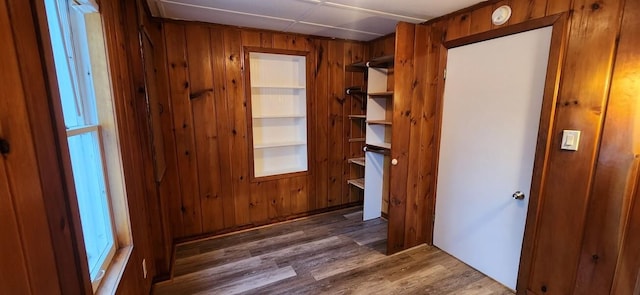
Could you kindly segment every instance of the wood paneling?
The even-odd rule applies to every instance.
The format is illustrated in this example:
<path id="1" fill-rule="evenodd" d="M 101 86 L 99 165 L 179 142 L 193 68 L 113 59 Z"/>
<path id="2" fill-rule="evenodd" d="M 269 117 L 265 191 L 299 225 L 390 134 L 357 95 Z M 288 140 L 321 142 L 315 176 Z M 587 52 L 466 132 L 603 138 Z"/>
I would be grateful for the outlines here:
<path id="1" fill-rule="evenodd" d="M 640 40 L 638 29 L 640 25 L 640 3 L 636 1 L 626 1 L 622 25 L 613 74 L 600 146 L 589 204 L 581 253 L 575 292 L 577 294 L 585 293 L 604 294 L 609 292 L 614 278 L 614 273 L 626 277 L 626 281 L 618 286 L 622 288 L 613 294 L 631 294 L 639 271 L 637 261 L 635 273 L 631 269 L 625 269 L 625 265 L 633 265 L 632 259 L 622 264 L 618 272 L 614 272 L 619 261 L 618 257 L 627 227 L 627 239 L 634 235 L 638 236 L 638 231 L 633 232 L 634 222 L 638 223 L 637 216 L 629 216 L 629 208 L 636 192 L 640 165 L 640 96 L 640 55 L 638 51 Z M 630 259 L 624 256 L 620 259 Z"/>
<path id="2" fill-rule="evenodd" d="M 315 114 L 315 133 L 319 140 L 316 144 L 315 153 L 315 181 L 316 197 L 315 201 L 309 204 L 315 207 L 309 209 L 327 208 L 328 193 L 329 167 L 328 162 L 331 149 L 326 139 L 329 138 L 329 107 L 330 103 L 328 98 L 329 94 L 329 79 L 328 70 L 329 66 L 328 57 L 328 40 L 315 40 L 315 44 L 317 55 L 315 74 L 315 81 L 316 103 L 314 112 Z"/>
<path id="3" fill-rule="evenodd" d="M 405 244 L 405 233 L 407 229 L 406 220 L 413 212 L 408 213 L 406 209 L 408 196 L 407 177 L 410 164 L 408 155 L 411 142 L 410 131 L 413 119 L 412 105 L 415 86 L 414 81 L 414 55 L 415 25 L 406 23 L 399 23 L 396 29 L 396 44 L 394 66 L 394 73 L 395 77 L 393 101 L 393 125 L 391 158 L 399 161 L 397 165 L 391 166 L 390 173 L 389 208 L 389 219 L 388 254 L 392 254 L 407 248 Z"/>
<path id="4" fill-rule="evenodd" d="M 640 95 L 640 55 L 637 50 L 640 45 L 640 36 L 637 31 L 640 26 L 640 3 L 636 1 L 626 1 L 611 91 L 599 161 L 610 175 L 597 172 L 594 187 L 603 189 L 608 185 L 614 189 L 613 202 L 607 207 L 607 212 L 614 211 L 613 219 L 607 218 L 603 221 L 612 231 L 607 230 L 602 234 L 603 238 L 619 238 L 620 225 L 624 226 L 623 240 L 615 243 L 621 242 L 621 247 L 610 294 L 640 294 L 640 234 L 640 168 Z M 622 225 L 623 219 L 615 220 L 619 214 L 624 216 L 625 212 L 614 206 L 619 202 L 628 203 L 631 209 L 627 215 L 626 222 Z M 610 269 L 600 270 L 597 275 L 610 279 Z M 600 199 L 604 199 L 611 193 L 603 192 Z M 591 286 L 596 289 L 601 286 Z"/>
<path id="5" fill-rule="evenodd" d="M 346 83 L 362 85 L 363 75 L 347 75 L 344 68 L 346 63 L 362 60 L 366 47 L 363 43 L 337 40 L 315 39 L 307 36 L 213 25 L 168 21 L 164 24 L 171 102 L 171 110 L 175 136 L 164 141 L 174 141 L 181 186 L 181 203 L 169 202 L 170 210 L 184 212 L 179 220 L 168 222 L 173 225 L 174 238 L 181 239 L 230 231 L 286 219 L 296 215 L 361 201 L 361 198 L 350 198 L 346 181 L 349 177 L 346 159 L 350 154 L 350 146 L 347 141 L 350 121 L 346 117 L 351 105 L 345 102 L 344 90 Z M 249 123 L 247 113 L 247 76 L 245 72 L 245 54 L 249 48 L 267 48 L 309 52 L 308 59 L 310 82 L 308 94 L 309 174 L 287 178 L 261 180 L 254 182 L 250 180 Z M 179 218 L 174 212 L 170 218 Z"/>
<path id="6" fill-rule="evenodd" d="M 182 201 L 179 209 L 182 213 L 182 229 L 175 232 L 182 232 L 186 235 L 192 235 L 202 232 L 198 179 L 198 172 L 195 143 L 193 132 L 193 124 L 190 96 L 191 88 L 187 56 L 185 27 L 172 24 L 165 25 L 166 47 L 169 69 L 170 94 L 172 106 L 171 110 L 173 115 L 178 168 L 180 179 Z"/>
<path id="7" fill-rule="evenodd" d="M 549 164 L 545 177 L 545 186 L 542 190 L 543 200 L 538 227 L 537 244 L 533 260 L 531 280 L 529 286 L 530 290 L 537 292 L 544 289 L 548 292 L 564 294 L 572 292 L 580 252 L 588 201 L 595 169 L 595 159 L 607 102 L 607 97 L 621 9 L 621 1 L 605 1 L 601 4 L 593 4 L 577 0 L 574 6 L 580 8 L 575 10 L 572 17 L 569 40 L 559 93 L 552 144 L 555 148 L 550 149 Z M 563 129 L 581 130 L 580 149 L 576 152 L 568 152 L 560 150 L 561 134 Z M 559 248 L 559 237 L 563 237 Z"/>

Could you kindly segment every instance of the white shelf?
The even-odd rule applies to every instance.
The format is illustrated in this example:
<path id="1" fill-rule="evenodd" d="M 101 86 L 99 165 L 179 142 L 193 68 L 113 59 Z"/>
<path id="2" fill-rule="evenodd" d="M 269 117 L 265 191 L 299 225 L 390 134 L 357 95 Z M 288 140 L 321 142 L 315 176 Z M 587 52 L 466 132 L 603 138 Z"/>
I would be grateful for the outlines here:
<path id="1" fill-rule="evenodd" d="M 294 85 L 254 85 L 250 86 L 253 88 L 257 88 L 276 89 L 298 89 L 303 90 L 301 89 L 306 89 L 306 86 Z"/>
<path id="2" fill-rule="evenodd" d="M 282 147 L 299 146 L 306 145 L 306 142 L 302 141 L 292 141 L 290 142 L 282 142 L 268 143 L 264 143 L 254 144 L 254 149 L 258 149 L 275 148 Z"/>
<path id="3" fill-rule="evenodd" d="M 305 168 L 299 167 L 295 167 L 293 168 L 280 169 L 266 170 L 267 169 L 260 171 L 262 172 L 255 172 L 255 177 L 261 177 L 275 175 L 293 173 L 300 172 L 304 172 L 308 170 Z"/>
<path id="4" fill-rule="evenodd" d="M 304 118 L 307 116 L 303 114 L 291 114 L 289 115 L 255 115 L 254 114 L 253 119 L 278 119 L 297 118 Z"/>

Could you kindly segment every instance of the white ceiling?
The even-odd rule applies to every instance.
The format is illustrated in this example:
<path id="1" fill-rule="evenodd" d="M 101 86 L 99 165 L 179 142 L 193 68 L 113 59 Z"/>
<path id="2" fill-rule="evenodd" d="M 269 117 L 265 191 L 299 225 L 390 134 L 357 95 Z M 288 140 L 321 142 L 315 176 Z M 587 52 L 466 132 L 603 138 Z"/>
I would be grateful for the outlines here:
<path id="1" fill-rule="evenodd" d="M 197 21 L 297 33 L 347 39 L 367 41 L 394 32 L 396 23 L 400 21 L 419 23 L 475 4 L 483 0 L 316 0 L 147 0 L 151 11 L 154 16 L 173 19 Z"/>

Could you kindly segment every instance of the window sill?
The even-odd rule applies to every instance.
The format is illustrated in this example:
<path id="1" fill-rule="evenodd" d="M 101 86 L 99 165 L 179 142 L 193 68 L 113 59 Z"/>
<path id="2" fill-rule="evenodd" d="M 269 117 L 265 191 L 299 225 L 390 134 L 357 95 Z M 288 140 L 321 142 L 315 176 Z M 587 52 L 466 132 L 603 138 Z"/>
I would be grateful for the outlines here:
<path id="1" fill-rule="evenodd" d="M 133 248 L 133 246 L 129 246 L 123 247 L 117 250 L 110 265 L 107 270 L 95 294 L 105 295 L 110 294 L 115 294 L 119 283 L 125 270 L 128 261 L 129 261 Z"/>

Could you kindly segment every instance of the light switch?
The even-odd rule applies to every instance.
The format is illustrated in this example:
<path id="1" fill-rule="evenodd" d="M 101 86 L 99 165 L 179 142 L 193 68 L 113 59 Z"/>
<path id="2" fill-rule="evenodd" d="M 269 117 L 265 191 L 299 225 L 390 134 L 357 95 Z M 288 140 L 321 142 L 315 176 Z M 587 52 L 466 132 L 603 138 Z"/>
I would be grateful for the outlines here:
<path id="1" fill-rule="evenodd" d="M 563 134 L 562 138 L 561 149 L 566 150 L 577 151 L 578 149 L 580 137 L 580 131 L 576 130 L 563 130 Z"/>

